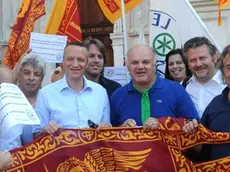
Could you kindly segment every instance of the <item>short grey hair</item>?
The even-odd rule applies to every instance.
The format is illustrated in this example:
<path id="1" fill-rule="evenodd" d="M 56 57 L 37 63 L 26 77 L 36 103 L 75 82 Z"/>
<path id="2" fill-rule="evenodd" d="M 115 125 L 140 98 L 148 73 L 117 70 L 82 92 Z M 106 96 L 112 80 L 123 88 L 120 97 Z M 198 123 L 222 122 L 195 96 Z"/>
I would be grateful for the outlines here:
<path id="1" fill-rule="evenodd" d="M 203 45 L 206 45 L 208 47 L 209 53 L 212 57 L 213 56 L 217 53 L 215 52 L 218 51 L 216 47 L 215 48 L 215 44 L 214 46 L 209 39 L 205 37 L 195 37 L 191 39 L 186 42 L 185 43 L 183 49 L 183 53 L 185 57 L 185 60 L 188 62 L 187 52 L 191 49 L 199 47 Z"/>
<path id="2" fill-rule="evenodd" d="M 45 75 L 46 67 L 46 65 L 43 59 L 41 59 L 41 57 L 37 55 L 31 54 L 27 54 L 23 57 L 22 58 L 22 59 L 19 65 L 18 72 L 20 72 L 25 65 L 31 65 L 36 69 L 38 69 L 41 73 L 42 79 Z"/>

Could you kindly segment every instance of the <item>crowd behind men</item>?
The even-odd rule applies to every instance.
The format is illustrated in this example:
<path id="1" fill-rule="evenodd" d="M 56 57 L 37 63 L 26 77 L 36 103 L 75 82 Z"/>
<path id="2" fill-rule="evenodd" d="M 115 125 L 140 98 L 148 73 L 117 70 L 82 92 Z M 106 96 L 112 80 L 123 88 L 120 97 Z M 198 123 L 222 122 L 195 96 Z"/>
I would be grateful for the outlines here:
<path id="1" fill-rule="evenodd" d="M 8 151 L 24 145 L 44 133 L 52 134 L 60 128 L 89 128 L 88 124 L 89 120 L 95 123 L 97 129 L 120 126 L 127 127 L 143 126 L 144 130 L 149 131 L 158 127 L 158 122 L 157 118 L 166 116 L 187 118 L 189 122 L 183 127 L 183 131 L 189 133 L 194 132 L 199 123 L 214 131 L 229 132 L 229 119 L 228 114 L 230 110 L 229 106 L 230 94 L 229 90 L 230 84 L 230 46 L 228 45 L 224 50 L 221 56 L 214 45 L 206 37 L 197 37 L 189 40 L 184 44 L 183 54 L 188 68 L 183 71 L 190 70 L 193 75 L 186 83 L 186 89 L 179 83 L 159 77 L 156 73 L 156 56 L 153 49 L 145 45 L 137 45 L 131 48 L 127 54 L 127 66 L 132 79 L 128 84 L 122 87 L 119 83 L 108 79 L 103 76 L 103 72 L 106 61 L 106 51 L 104 46 L 99 40 L 90 38 L 83 43 L 75 42 L 70 43 L 65 47 L 62 67 L 58 72 L 54 73 L 52 79 L 54 83 L 41 88 L 41 84 L 45 73 L 45 63 L 37 56 L 28 54 L 23 57 L 17 67 L 17 73 L 18 85 L 36 111 L 42 124 L 38 126 L 19 126 L 20 130 L 16 128 L 4 137 L 0 138 L 0 170 L 5 169 L 10 165 L 10 155 Z M 215 159 L 230 156 L 230 145 L 211 145 L 208 149 L 210 153 L 209 159 Z M 0 82 L 14 83 L 15 73 L 11 71 L 6 67 L 2 65 L 0 67 Z M 181 72 L 175 63 L 175 74 Z M 228 85 L 226 86 L 223 80 L 223 77 Z M 65 74 L 60 72 L 64 70 Z M 206 149 L 203 145 L 202 149 Z"/>

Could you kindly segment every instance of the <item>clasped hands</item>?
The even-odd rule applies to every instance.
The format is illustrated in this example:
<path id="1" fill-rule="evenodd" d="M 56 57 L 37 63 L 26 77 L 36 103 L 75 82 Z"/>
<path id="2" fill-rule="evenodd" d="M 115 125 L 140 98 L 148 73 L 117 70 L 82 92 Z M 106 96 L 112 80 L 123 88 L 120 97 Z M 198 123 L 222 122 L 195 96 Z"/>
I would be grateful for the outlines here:
<path id="1" fill-rule="evenodd" d="M 150 131 L 154 129 L 158 128 L 159 123 L 157 119 L 158 118 L 149 117 L 145 122 L 143 126 L 144 131 Z M 137 125 L 135 120 L 131 119 L 128 119 L 120 126 L 125 127 L 136 127 Z"/>
<path id="2" fill-rule="evenodd" d="M 159 123 L 157 119 L 152 117 L 149 117 L 151 118 L 147 118 L 149 119 L 144 123 L 143 128 L 145 131 L 150 131 L 154 129 L 158 128 Z M 187 133 L 193 133 L 196 129 L 198 126 L 198 121 L 195 119 L 192 120 L 185 124 L 185 125 L 182 130 Z M 120 126 L 125 127 L 136 127 L 137 125 L 135 120 L 131 119 L 128 119 Z"/>
<path id="3" fill-rule="evenodd" d="M 43 132 L 50 134 L 53 134 L 58 130 L 62 128 L 62 126 L 58 125 L 56 122 L 52 121 L 49 123 L 48 123 L 46 127 L 45 127 Z M 110 124 L 106 122 L 101 122 L 96 125 L 98 126 L 96 130 L 99 130 L 103 128 L 108 128 L 112 127 L 111 124 Z"/>

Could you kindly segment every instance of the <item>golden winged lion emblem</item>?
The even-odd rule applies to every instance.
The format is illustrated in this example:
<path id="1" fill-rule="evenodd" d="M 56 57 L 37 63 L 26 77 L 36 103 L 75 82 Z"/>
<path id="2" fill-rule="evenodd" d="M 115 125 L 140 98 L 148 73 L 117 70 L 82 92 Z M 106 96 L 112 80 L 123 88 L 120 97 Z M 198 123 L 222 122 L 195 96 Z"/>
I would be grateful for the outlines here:
<path id="1" fill-rule="evenodd" d="M 152 149 L 148 149 L 141 151 L 121 151 L 115 150 L 111 148 L 99 148 L 101 149 L 96 149 L 91 151 L 91 152 L 86 153 L 86 154 L 83 161 L 80 160 L 75 157 L 71 157 L 64 162 L 60 164 L 57 168 L 56 172 L 126 172 L 130 170 L 130 169 L 134 170 L 138 170 L 141 169 L 142 165 L 148 156 L 151 150 Z"/>

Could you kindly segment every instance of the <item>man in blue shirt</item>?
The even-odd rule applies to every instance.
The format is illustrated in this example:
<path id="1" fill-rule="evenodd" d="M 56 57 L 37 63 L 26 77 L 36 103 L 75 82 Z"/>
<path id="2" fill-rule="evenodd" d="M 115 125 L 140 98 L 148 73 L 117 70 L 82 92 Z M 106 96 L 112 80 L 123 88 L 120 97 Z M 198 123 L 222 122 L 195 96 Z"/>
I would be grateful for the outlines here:
<path id="1" fill-rule="evenodd" d="M 110 108 L 107 94 L 105 89 L 100 85 L 96 83 L 90 81 L 86 79 L 83 75 L 87 63 L 87 59 L 88 53 L 86 47 L 81 43 L 76 42 L 72 42 L 66 46 L 64 54 L 63 65 L 65 71 L 65 75 L 62 79 L 43 88 L 39 93 L 36 106 L 36 111 L 39 117 L 41 122 L 41 126 L 35 126 L 32 133 L 37 133 L 46 132 L 52 134 L 60 128 L 88 128 L 88 120 L 95 122 L 99 128 L 106 127 L 110 127 Z"/>
<path id="2" fill-rule="evenodd" d="M 158 127 L 158 122 L 157 118 L 166 116 L 173 117 L 181 117 L 186 118 L 192 120 L 198 118 L 198 114 L 189 96 L 182 86 L 172 81 L 167 80 L 159 77 L 155 75 L 156 69 L 156 60 L 153 49 L 147 46 L 143 45 L 137 45 L 130 49 L 127 55 L 128 57 L 127 65 L 132 78 L 131 82 L 125 86 L 116 90 L 113 94 L 111 98 L 111 117 L 112 125 L 117 126 L 129 127 L 142 126 L 143 124 L 143 128 L 147 130 L 151 130 Z M 193 126 L 198 124 L 197 123 L 190 122 Z"/>

